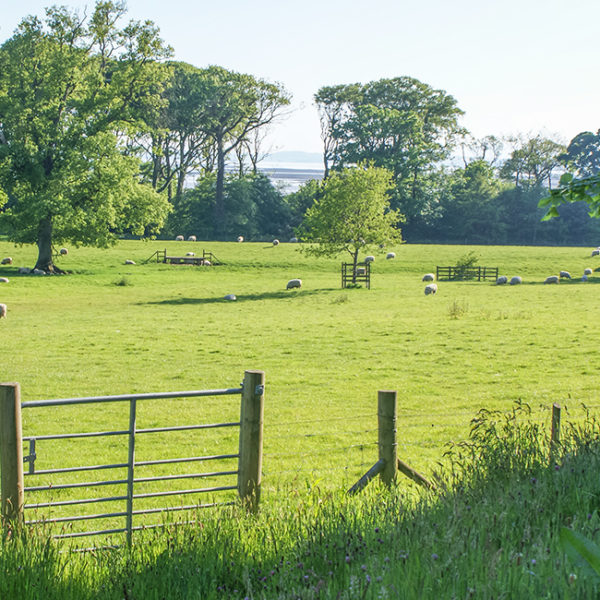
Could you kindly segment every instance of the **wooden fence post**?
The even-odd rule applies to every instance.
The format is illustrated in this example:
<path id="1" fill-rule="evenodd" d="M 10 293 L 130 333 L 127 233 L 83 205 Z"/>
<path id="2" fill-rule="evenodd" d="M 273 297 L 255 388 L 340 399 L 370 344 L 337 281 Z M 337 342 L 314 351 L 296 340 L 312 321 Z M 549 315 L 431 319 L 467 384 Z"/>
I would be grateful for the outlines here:
<path id="1" fill-rule="evenodd" d="M 257 511 L 260 498 L 262 462 L 264 403 L 265 373 L 261 371 L 250 371 L 245 372 L 242 395 L 240 423 L 238 489 L 241 500 L 253 513 Z"/>
<path id="2" fill-rule="evenodd" d="M 395 479 L 397 468 L 397 391 L 378 391 L 378 434 L 379 460 L 384 461 L 385 465 L 381 473 L 381 478 L 385 485 L 390 486 Z"/>
<path id="3" fill-rule="evenodd" d="M 22 521 L 24 500 L 24 484 L 20 387 L 18 383 L 1 383 L 0 388 L 0 476 L 1 510 L 2 518 L 5 523 L 10 522 L 18 523 Z"/>

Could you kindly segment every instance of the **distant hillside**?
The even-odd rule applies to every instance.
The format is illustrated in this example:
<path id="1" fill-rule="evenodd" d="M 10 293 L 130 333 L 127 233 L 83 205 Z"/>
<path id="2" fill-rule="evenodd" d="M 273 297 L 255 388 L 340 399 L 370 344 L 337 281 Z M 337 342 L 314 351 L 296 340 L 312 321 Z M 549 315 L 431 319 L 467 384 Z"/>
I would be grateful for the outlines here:
<path id="1" fill-rule="evenodd" d="M 268 155 L 264 162 L 277 162 L 300 163 L 318 163 L 322 162 L 322 154 L 315 152 L 291 151 L 279 151 Z"/>

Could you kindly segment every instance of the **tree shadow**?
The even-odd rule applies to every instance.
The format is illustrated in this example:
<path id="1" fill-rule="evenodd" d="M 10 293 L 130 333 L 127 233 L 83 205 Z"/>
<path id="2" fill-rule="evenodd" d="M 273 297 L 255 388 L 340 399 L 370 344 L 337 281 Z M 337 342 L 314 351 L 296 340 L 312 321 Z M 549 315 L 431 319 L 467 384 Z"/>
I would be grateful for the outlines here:
<path id="1" fill-rule="evenodd" d="M 249 294 L 244 294 L 237 296 L 236 302 L 248 302 L 266 300 L 273 300 L 288 299 L 298 296 L 314 296 L 338 290 L 333 288 L 324 288 L 313 290 L 299 290 L 295 289 Z M 234 302 L 223 297 L 197 298 L 187 297 L 180 297 L 157 301 L 143 302 L 138 304 L 165 305 L 198 305 Z"/>

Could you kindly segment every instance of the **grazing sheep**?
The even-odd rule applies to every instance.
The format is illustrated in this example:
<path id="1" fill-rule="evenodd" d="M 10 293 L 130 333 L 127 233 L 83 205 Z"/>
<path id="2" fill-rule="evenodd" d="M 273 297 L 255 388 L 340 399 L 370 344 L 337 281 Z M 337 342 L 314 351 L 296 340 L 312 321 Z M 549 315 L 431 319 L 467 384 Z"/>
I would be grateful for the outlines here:
<path id="1" fill-rule="evenodd" d="M 205 260 L 201 263 L 206 266 L 211 266 L 211 262 L 209 260 Z"/>
<path id="2" fill-rule="evenodd" d="M 45 276 L 46 274 L 46 272 L 45 271 L 40 269 L 34 268 L 32 272 L 34 275 L 39 276 Z"/>
<path id="3" fill-rule="evenodd" d="M 195 256 L 195 253 L 193 252 L 188 252 L 187 251 L 186 256 L 193 257 Z"/>
<path id="4" fill-rule="evenodd" d="M 6 318 L 7 316 L 7 305 L 5 304 L 0 304 L 0 318 Z"/>
<path id="5" fill-rule="evenodd" d="M 290 243 L 298 243 L 298 238 L 294 237 L 293 236 L 290 240 Z"/>
<path id="6" fill-rule="evenodd" d="M 0 277 L 0 283 L 9 283 L 9 282 L 8 278 L 2 277 Z"/>
<path id="7" fill-rule="evenodd" d="M 586 268 L 584 271 L 584 275 L 591 275 L 593 274 L 593 270 L 590 268 Z"/>
<path id="8" fill-rule="evenodd" d="M 585 273 L 581 278 L 582 283 L 583 282 L 587 282 L 588 281 L 588 277 Z"/>
<path id="9" fill-rule="evenodd" d="M 394 259 L 396 256 L 394 252 L 390 252 L 386 254 L 386 259 Z"/>
<path id="10" fill-rule="evenodd" d="M 558 284 L 560 279 L 559 276 L 554 275 L 554 276 L 548 276 L 544 282 L 546 284 Z"/>
<path id="11" fill-rule="evenodd" d="M 1 264 L 3 265 L 8 264 L 8 265 L 12 264 L 13 261 L 11 257 L 6 257 L 2 259 Z"/>
<path id="12" fill-rule="evenodd" d="M 31 273 L 31 269 L 27 267 L 19 267 L 18 269 L 18 273 L 21 274 L 29 274 Z"/>
<path id="13" fill-rule="evenodd" d="M 131 260 L 132 259 L 127 259 L 124 264 L 129 265 L 134 265 L 136 264 L 135 261 Z"/>
<path id="14" fill-rule="evenodd" d="M 273 245 L 274 246 L 280 245 L 278 244 L 280 243 L 278 239 L 274 239 L 272 243 Z"/>
<path id="15" fill-rule="evenodd" d="M 196 236 L 195 235 L 191 235 L 188 237 L 188 241 L 192 242 L 196 242 L 197 240 Z"/>
<path id="16" fill-rule="evenodd" d="M 435 281 L 435 274 L 431 273 L 427 273 L 422 277 L 422 281 L 425 282 L 431 281 L 431 282 Z"/>
<path id="17" fill-rule="evenodd" d="M 364 267 L 357 267 L 356 270 L 356 274 L 359 275 L 365 275 L 366 273 L 366 268 Z"/>
<path id="18" fill-rule="evenodd" d="M 560 271 L 560 278 L 569 279 L 571 279 L 571 276 L 569 272 L 565 271 Z"/>
<path id="19" fill-rule="evenodd" d="M 429 295 L 434 294 L 437 292 L 437 284 L 433 283 L 431 283 L 426 286 L 424 291 L 425 295 Z"/>
<path id="20" fill-rule="evenodd" d="M 68 249 L 63 247 L 64 248 L 60 248 L 59 253 L 60 255 L 64 256 L 68 254 Z"/>
<path id="21" fill-rule="evenodd" d="M 182 235 L 177 235 L 175 239 L 177 241 L 184 241 L 184 236 Z"/>
<path id="22" fill-rule="evenodd" d="M 364 260 L 365 263 L 373 262 L 375 261 L 375 257 L 373 256 L 366 256 Z"/>
<path id="23" fill-rule="evenodd" d="M 244 237 L 242 236 L 238 236 L 237 241 L 238 242 L 240 243 L 244 241 Z"/>
<path id="24" fill-rule="evenodd" d="M 299 279 L 292 279 L 290 280 L 289 280 L 286 286 L 286 289 L 301 288 L 303 282 Z"/>
<path id="25" fill-rule="evenodd" d="M 517 285 L 522 283 L 522 279 L 521 276 L 513 276 L 510 281 L 510 285 Z"/>
<path id="26" fill-rule="evenodd" d="M 237 297 L 233 294 L 227 294 L 224 298 L 224 299 L 229 301 L 233 301 L 237 300 Z"/>
<path id="27" fill-rule="evenodd" d="M 507 283 L 508 281 L 508 280 L 507 276 L 499 276 L 496 281 L 497 286 L 498 285 L 502 285 Z"/>
<path id="28" fill-rule="evenodd" d="M 596 249 L 592 251 L 591 256 L 596 256 L 600 255 L 600 249 Z"/>

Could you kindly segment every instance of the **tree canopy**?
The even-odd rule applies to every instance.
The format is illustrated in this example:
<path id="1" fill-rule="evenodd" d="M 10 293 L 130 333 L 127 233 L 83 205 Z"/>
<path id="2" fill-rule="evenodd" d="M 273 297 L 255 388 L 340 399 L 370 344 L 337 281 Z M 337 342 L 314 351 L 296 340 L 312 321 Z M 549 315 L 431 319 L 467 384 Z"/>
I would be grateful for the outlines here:
<path id="1" fill-rule="evenodd" d="M 361 166 L 353 168 L 346 168 L 333 173 L 322 184 L 319 196 L 307 211 L 303 222 L 298 230 L 300 240 L 309 244 L 303 246 L 303 251 L 316 256 L 334 256 L 341 252 L 347 252 L 351 255 L 355 269 L 359 252 L 370 247 L 402 242 L 401 231 L 397 226 L 403 217 L 395 210 L 390 210 L 389 192 L 393 186 L 391 173 L 385 169 L 371 166 Z"/>
<path id="2" fill-rule="evenodd" d="M 52 247 L 54 243 L 69 241 L 76 244 L 108 245 L 121 230 L 142 234 L 160 229 L 169 210 L 167 201 L 139 179 L 139 159 L 127 151 L 127 140 L 144 126 L 139 113 L 157 110 L 160 105 L 164 76 L 160 62 L 170 51 L 159 37 L 157 28 L 150 22 L 130 22 L 120 29 L 117 24 L 125 12 L 124 4 L 100 0 L 89 20 L 60 7 L 47 8 L 45 21 L 31 16 L 22 21 L 13 36 L 0 47 L 0 188 L 5 202 L 0 209 L 0 224 L 14 242 L 38 244 L 37 268 L 53 271 Z"/>

